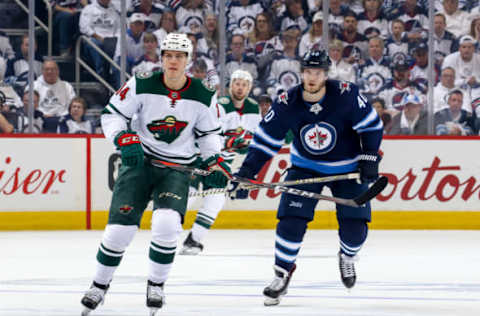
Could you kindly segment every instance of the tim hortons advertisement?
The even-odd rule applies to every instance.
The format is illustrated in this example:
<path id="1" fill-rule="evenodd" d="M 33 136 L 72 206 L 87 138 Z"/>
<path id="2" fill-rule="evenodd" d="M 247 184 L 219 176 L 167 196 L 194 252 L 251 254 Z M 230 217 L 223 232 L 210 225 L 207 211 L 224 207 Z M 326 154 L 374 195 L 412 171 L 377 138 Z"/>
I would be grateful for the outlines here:
<path id="1" fill-rule="evenodd" d="M 0 197 L 0 212 L 25 211 L 80 211 L 86 209 L 86 180 L 85 173 L 86 160 L 85 139 L 39 138 L 0 138 Z"/>
<path id="2" fill-rule="evenodd" d="M 388 177 L 390 183 L 386 188 L 373 202 L 373 209 L 387 211 L 479 211 L 480 179 L 478 175 L 480 168 L 480 150 L 477 137 L 464 139 L 387 139 L 383 141 L 381 149 L 384 155 L 380 168 L 382 174 Z M 104 139 L 92 139 L 92 210 L 107 210 L 110 202 L 111 192 L 121 161 L 119 155 L 114 150 L 113 146 Z M 275 210 L 278 204 L 279 193 L 272 190 L 263 189 L 258 191 L 251 191 L 249 200 L 241 201 L 228 201 L 224 208 L 226 210 Z M 289 148 L 282 148 L 279 154 L 266 164 L 256 179 L 266 182 L 275 182 L 283 180 L 285 170 L 289 167 Z M 330 202 L 320 201 L 317 206 L 317 210 L 334 210 L 334 205 Z M 241 162 L 236 160 L 231 170 L 236 170 Z M 323 194 L 331 194 L 326 188 Z"/>

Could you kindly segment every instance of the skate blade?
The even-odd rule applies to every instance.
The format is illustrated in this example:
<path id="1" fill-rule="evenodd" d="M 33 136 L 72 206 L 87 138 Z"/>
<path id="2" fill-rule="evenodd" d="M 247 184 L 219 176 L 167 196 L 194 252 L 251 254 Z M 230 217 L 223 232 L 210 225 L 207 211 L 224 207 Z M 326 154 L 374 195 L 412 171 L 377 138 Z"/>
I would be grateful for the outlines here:
<path id="1" fill-rule="evenodd" d="M 179 253 L 179 255 L 189 255 L 193 256 L 194 255 L 198 255 L 201 251 L 200 249 L 196 248 L 183 248 Z"/>
<path id="2" fill-rule="evenodd" d="M 84 307 L 86 308 L 82 311 L 81 316 L 87 316 L 94 310 Z"/>
<path id="3" fill-rule="evenodd" d="M 264 304 L 266 306 L 274 306 L 279 304 L 280 302 L 280 296 L 279 298 L 275 298 L 265 297 Z"/>
<path id="4" fill-rule="evenodd" d="M 149 315 L 150 316 L 155 316 L 157 312 L 160 308 L 150 308 Z"/>

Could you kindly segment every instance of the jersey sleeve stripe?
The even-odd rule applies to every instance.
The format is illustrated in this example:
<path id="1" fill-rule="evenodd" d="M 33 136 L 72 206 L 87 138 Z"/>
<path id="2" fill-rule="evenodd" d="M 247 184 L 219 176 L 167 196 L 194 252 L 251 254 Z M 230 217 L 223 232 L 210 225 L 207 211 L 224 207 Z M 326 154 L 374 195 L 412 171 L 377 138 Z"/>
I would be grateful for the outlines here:
<path id="1" fill-rule="evenodd" d="M 356 130 L 360 128 L 364 127 L 368 125 L 375 120 L 378 116 L 377 112 L 372 107 L 371 110 L 369 114 L 362 120 L 360 122 L 353 126 L 353 129 Z"/>
<path id="2" fill-rule="evenodd" d="M 121 116 L 128 120 L 130 120 L 132 119 L 128 117 L 122 113 L 111 103 L 109 103 L 106 107 L 105 109 L 109 111 L 113 114 L 113 112 L 120 114 Z"/>
<path id="3" fill-rule="evenodd" d="M 273 156 L 276 155 L 277 151 L 274 151 L 267 147 L 261 144 L 254 142 L 253 141 L 250 145 L 250 147 L 255 148 L 263 152 L 269 156 Z"/>
<path id="4" fill-rule="evenodd" d="M 213 134 L 219 134 L 221 130 L 221 129 L 219 126 L 218 128 L 208 131 L 201 131 L 197 129 L 194 129 L 195 133 L 197 137 L 202 137 Z"/>
<path id="5" fill-rule="evenodd" d="M 273 147 L 275 147 L 282 146 L 284 142 L 284 139 L 278 140 L 272 137 L 265 132 L 261 126 L 258 127 L 255 133 L 255 136 L 257 136 L 262 139 L 267 143 L 268 143 Z"/>
<path id="6" fill-rule="evenodd" d="M 358 129 L 357 132 L 360 133 L 371 131 L 380 130 L 383 128 L 383 123 L 380 119 L 379 122 L 374 126 L 362 129 Z"/>

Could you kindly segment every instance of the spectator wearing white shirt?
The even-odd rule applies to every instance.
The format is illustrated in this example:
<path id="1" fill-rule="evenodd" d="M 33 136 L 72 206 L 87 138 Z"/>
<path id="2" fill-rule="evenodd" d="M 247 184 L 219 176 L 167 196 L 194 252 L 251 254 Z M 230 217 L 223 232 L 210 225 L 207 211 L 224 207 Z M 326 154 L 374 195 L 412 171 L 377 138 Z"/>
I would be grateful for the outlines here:
<path id="1" fill-rule="evenodd" d="M 157 37 L 151 33 L 145 33 L 143 37 L 143 43 L 144 55 L 141 59 L 139 63 L 132 69 L 132 74 L 136 74 L 146 72 L 150 72 L 157 71 L 161 69 L 162 65 L 160 57 L 157 52 L 158 43 L 157 41 Z"/>
<path id="2" fill-rule="evenodd" d="M 465 11 L 459 9 L 458 4 L 458 0 L 443 0 L 443 12 L 446 18 L 446 27 L 448 31 L 452 33 L 458 38 L 469 33 L 470 22 L 471 18 L 469 13 Z"/>
<path id="3" fill-rule="evenodd" d="M 42 75 L 34 83 L 34 89 L 37 90 L 40 96 L 39 105 L 39 110 L 44 114 L 45 120 L 44 128 L 46 132 L 50 132 L 55 133 L 57 128 L 58 121 L 61 116 L 68 114 L 68 106 L 73 98 L 75 97 L 75 92 L 71 84 L 60 79 L 58 66 L 56 62 L 52 60 L 47 60 L 43 62 Z"/>
<path id="4" fill-rule="evenodd" d="M 311 50 L 314 47 L 320 45 L 322 41 L 323 25 L 323 12 L 318 10 L 313 17 L 312 23 L 310 28 L 301 38 L 299 45 L 299 56 L 304 56 L 306 52 Z"/>
<path id="5" fill-rule="evenodd" d="M 459 42 L 460 46 L 459 51 L 451 54 L 446 57 L 445 58 L 442 65 L 442 69 L 450 67 L 456 70 L 455 85 L 463 88 L 468 86 L 475 87 L 480 83 L 480 54 L 474 53 L 476 41 L 469 35 L 464 35 Z"/>
<path id="6" fill-rule="evenodd" d="M 172 11 L 164 11 L 160 21 L 160 27 L 155 31 L 153 33 L 157 38 L 157 43 L 162 43 L 167 34 L 168 34 L 176 30 L 177 30 L 177 26 L 176 17 L 175 13 Z"/>
<path id="7" fill-rule="evenodd" d="M 441 73 L 440 80 L 436 86 L 434 87 L 434 91 L 433 95 L 434 99 L 434 113 L 438 111 L 448 107 L 447 100 L 447 96 L 450 91 L 454 90 L 458 90 L 459 88 L 455 86 L 455 70 L 451 67 L 445 67 Z M 467 111 L 471 113 L 472 112 L 472 108 L 469 95 L 466 91 L 462 90 L 463 96 L 463 103 L 462 108 Z"/>
<path id="8" fill-rule="evenodd" d="M 355 82 L 355 71 L 352 65 L 344 61 L 342 57 L 343 55 L 343 45 L 341 41 L 335 39 L 330 43 L 329 48 L 329 56 L 332 62 L 332 66 L 329 70 L 328 75 L 329 79 L 342 80 L 351 82 Z"/>

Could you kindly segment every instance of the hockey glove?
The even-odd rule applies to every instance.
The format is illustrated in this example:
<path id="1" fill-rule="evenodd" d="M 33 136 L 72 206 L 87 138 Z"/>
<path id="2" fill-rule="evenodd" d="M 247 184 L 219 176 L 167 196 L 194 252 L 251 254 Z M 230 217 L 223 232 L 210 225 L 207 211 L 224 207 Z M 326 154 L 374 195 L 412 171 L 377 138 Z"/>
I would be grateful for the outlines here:
<path id="1" fill-rule="evenodd" d="M 360 175 L 360 179 L 362 183 L 368 183 L 373 182 L 377 180 L 379 176 L 378 169 L 379 163 L 382 157 L 376 152 L 366 152 L 368 153 L 361 154 L 358 163 L 358 167 Z"/>
<path id="2" fill-rule="evenodd" d="M 135 131 L 128 130 L 120 132 L 115 138 L 114 142 L 118 149 L 121 151 L 122 165 L 132 167 L 141 167 L 144 162 L 144 153 L 138 136 Z"/>
<path id="3" fill-rule="evenodd" d="M 237 182 L 232 181 L 230 186 L 228 190 L 228 194 L 229 196 L 232 200 L 237 199 L 247 199 L 249 194 L 249 190 L 248 189 L 244 189 L 239 186 L 240 184 Z M 246 170 L 241 168 L 238 172 L 233 175 L 244 178 L 253 179 L 254 175 L 250 172 Z"/>
<path id="4" fill-rule="evenodd" d="M 202 164 L 202 169 L 209 171 L 213 171 L 209 175 L 205 176 L 204 180 L 204 184 L 209 187 L 214 188 L 225 188 L 228 182 L 229 178 L 231 174 L 230 166 L 228 164 L 221 156 L 217 154 L 212 156 L 205 160 Z"/>

